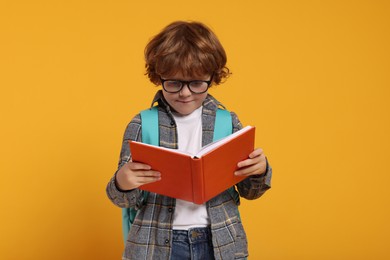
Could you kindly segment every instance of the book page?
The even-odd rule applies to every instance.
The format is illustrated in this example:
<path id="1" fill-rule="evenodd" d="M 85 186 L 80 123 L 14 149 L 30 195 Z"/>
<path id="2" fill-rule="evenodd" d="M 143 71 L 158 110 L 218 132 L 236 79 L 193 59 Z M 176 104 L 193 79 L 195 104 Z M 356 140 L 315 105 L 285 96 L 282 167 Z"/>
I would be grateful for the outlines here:
<path id="1" fill-rule="evenodd" d="M 156 146 L 140 142 L 135 141 L 131 141 L 131 142 L 140 144 L 141 145 L 152 147 L 155 149 L 165 150 L 166 151 L 179 154 L 185 155 L 189 156 L 193 158 L 195 157 L 195 155 L 187 152 L 176 149 L 172 149 L 159 146 Z"/>
<path id="2" fill-rule="evenodd" d="M 197 158 L 199 158 L 211 151 L 216 149 L 221 146 L 240 135 L 246 132 L 252 128 L 254 127 L 252 126 L 247 126 L 230 135 L 215 142 L 209 144 L 203 147 L 195 156 Z"/>
<path id="3" fill-rule="evenodd" d="M 250 130 L 254 126 L 247 126 L 234 133 L 215 142 L 213 142 L 205 146 L 196 154 L 195 155 L 187 152 L 176 149 L 172 149 L 159 146 L 156 146 L 140 142 L 134 141 L 130 141 L 137 143 L 141 145 L 152 147 L 156 149 L 166 150 L 166 151 L 170 152 L 189 156 L 193 158 L 199 158 L 223 145 L 233 139 Z"/>

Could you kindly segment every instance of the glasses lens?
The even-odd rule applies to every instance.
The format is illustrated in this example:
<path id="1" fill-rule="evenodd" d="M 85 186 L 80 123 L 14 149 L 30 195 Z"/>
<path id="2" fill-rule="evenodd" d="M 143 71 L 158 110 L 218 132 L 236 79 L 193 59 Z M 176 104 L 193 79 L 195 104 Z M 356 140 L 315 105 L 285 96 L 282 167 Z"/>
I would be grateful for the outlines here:
<path id="1" fill-rule="evenodd" d="M 208 88 L 208 83 L 203 81 L 192 81 L 189 85 L 190 88 L 192 92 L 197 93 L 201 93 L 205 92 Z"/>
<path id="2" fill-rule="evenodd" d="M 182 84 L 180 81 L 165 81 L 163 86 L 166 91 L 169 92 L 176 92 L 180 91 Z"/>

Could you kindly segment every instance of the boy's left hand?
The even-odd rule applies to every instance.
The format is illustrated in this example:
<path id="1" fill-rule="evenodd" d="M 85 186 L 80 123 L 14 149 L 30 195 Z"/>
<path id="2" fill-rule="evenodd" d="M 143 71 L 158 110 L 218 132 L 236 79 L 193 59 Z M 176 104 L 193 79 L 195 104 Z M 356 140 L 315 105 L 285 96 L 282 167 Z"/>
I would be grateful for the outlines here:
<path id="1" fill-rule="evenodd" d="M 262 174 L 266 172 L 266 158 L 262 149 L 260 148 L 256 148 L 249 156 L 249 158 L 238 163 L 238 165 L 236 165 L 240 168 L 235 172 L 235 175 L 240 176 L 245 176 L 258 175 Z"/>

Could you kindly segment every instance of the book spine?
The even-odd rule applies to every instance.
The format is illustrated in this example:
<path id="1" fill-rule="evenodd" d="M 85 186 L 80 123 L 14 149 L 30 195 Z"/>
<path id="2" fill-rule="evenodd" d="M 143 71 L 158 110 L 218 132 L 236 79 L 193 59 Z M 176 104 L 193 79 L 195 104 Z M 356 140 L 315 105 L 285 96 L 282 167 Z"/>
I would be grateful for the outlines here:
<path id="1" fill-rule="evenodd" d="M 204 191 L 204 186 L 203 165 L 203 160 L 198 158 L 193 158 L 191 161 L 191 170 L 193 189 L 193 202 L 196 204 L 200 204 L 204 203 L 205 192 Z"/>

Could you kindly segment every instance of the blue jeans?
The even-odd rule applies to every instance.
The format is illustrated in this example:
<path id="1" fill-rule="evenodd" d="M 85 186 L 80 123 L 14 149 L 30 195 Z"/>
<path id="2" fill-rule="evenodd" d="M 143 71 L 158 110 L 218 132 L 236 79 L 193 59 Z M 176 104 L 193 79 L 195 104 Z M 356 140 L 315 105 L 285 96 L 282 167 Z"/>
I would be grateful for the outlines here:
<path id="1" fill-rule="evenodd" d="M 173 230 L 172 253 L 171 260 L 214 260 L 213 247 L 212 245 L 211 232 L 210 228 L 193 228 L 188 230 Z"/>

